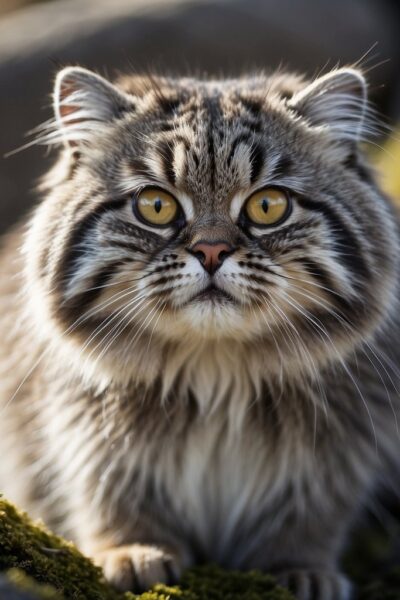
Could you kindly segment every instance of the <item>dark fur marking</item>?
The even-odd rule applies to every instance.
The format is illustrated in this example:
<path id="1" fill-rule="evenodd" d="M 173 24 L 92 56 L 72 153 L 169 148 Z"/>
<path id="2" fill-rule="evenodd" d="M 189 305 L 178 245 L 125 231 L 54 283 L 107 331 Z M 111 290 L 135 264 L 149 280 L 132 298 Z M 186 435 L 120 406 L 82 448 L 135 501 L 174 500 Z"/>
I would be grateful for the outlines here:
<path id="1" fill-rule="evenodd" d="M 355 277 L 355 288 L 360 280 L 368 280 L 370 276 L 369 269 L 362 255 L 362 251 L 358 241 L 352 232 L 345 225 L 342 220 L 328 204 L 316 201 L 312 201 L 303 197 L 298 197 L 298 204 L 307 210 L 319 212 L 327 221 L 332 231 L 332 238 L 334 242 L 334 247 L 341 261 L 346 267 Z"/>
<path id="2" fill-rule="evenodd" d="M 229 167 L 230 166 L 237 147 L 238 147 L 239 144 L 249 142 L 252 136 L 248 133 L 240 133 L 242 134 L 238 135 L 232 143 L 230 153 L 227 159 L 227 163 Z"/>
<path id="3" fill-rule="evenodd" d="M 85 251 L 82 246 L 90 231 L 97 226 L 101 216 L 110 211 L 115 211 L 120 209 L 127 203 L 126 199 L 112 200 L 103 203 L 93 210 L 74 226 L 70 235 L 65 244 L 66 251 L 57 269 L 55 278 L 57 283 L 62 285 L 63 290 L 67 287 L 69 281 L 75 273 L 75 269 L 80 257 Z"/>
<path id="4" fill-rule="evenodd" d="M 110 246 L 118 247 L 130 250 L 133 252 L 138 252 L 136 253 L 144 254 L 145 253 L 145 249 L 141 246 L 138 245 L 133 242 L 126 240 L 113 240 L 111 241 L 110 242 Z"/>
<path id="5" fill-rule="evenodd" d="M 151 178 L 153 177 L 153 174 L 151 170 L 148 166 L 143 160 L 138 157 L 135 157 L 129 161 L 129 165 L 132 170 L 135 174 L 138 174 Z"/>
<path id="6" fill-rule="evenodd" d="M 271 176 L 284 175 L 288 175 L 292 167 L 293 163 L 293 162 L 292 158 L 288 155 L 282 155 L 274 166 L 272 171 Z"/>
<path id="7" fill-rule="evenodd" d="M 238 261 L 238 265 L 242 267 L 247 267 L 250 269 L 255 269 L 266 273 L 270 273 L 275 274 L 275 273 L 272 269 L 267 266 L 260 263 L 251 262 L 251 261 L 247 262 L 243 261 Z"/>
<path id="8" fill-rule="evenodd" d="M 198 168 L 200 163 L 199 157 L 198 156 L 196 152 L 193 152 L 192 154 L 193 160 L 195 164 L 196 168 Z"/>
<path id="9" fill-rule="evenodd" d="M 84 291 L 76 296 L 72 300 L 68 302 L 68 312 L 72 311 L 77 314 L 74 314 L 75 320 L 84 312 L 86 308 L 90 306 L 102 292 L 104 288 L 116 272 L 118 268 L 124 264 L 124 260 L 118 260 L 100 269 L 94 276 L 90 285 L 87 290 Z M 66 306 L 65 302 L 62 306 Z"/>
<path id="10" fill-rule="evenodd" d="M 185 137 L 181 135 L 178 135 L 174 137 L 175 144 L 179 144 L 180 143 L 184 145 L 186 151 L 189 152 L 190 150 L 190 144 L 189 140 Z"/>
<path id="11" fill-rule="evenodd" d="M 163 141 L 158 145 L 158 151 L 162 161 L 164 173 L 166 178 L 171 185 L 175 187 L 176 181 L 176 177 L 174 169 L 174 149 L 176 148 L 171 146 L 171 142 Z"/>
<path id="12" fill-rule="evenodd" d="M 205 102 L 209 116 L 209 120 L 207 136 L 207 148 L 208 156 L 210 163 L 210 184 L 212 189 L 215 189 L 216 167 L 216 162 L 214 142 L 214 132 L 217 128 L 218 119 L 219 119 L 221 110 L 219 102 L 219 98 L 206 98 Z"/>
<path id="13" fill-rule="evenodd" d="M 170 115 L 175 113 L 181 104 L 182 103 L 182 99 L 178 97 L 172 97 L 170 98 L 162 96 L 158 98 L 158 106 L 166 115 Z"/>
<path id="14" fill-rule="evenodd" d="M 208 154 L 210 162 L 210 178 L 211 188 L 214 189 L 215 187 L 215 174 L 216 166 L 214 146 L 212 130 L 212 126 L 210 123 L 210 128 L 208 132 Z"/>
<path id="15" fill-rule="evenodd" d="M 262 124 L 259 120 L 241 119 L 240 124 L 241 122 L 241 126 L 246 128 L 255 133 L 260 133 L 262 130 Z"/>
<path id="16" fill-rule="evenodd" d="M 263 103 L 261 100 L 257 100 L 249 98 L 242 98 L 241 96 L 240 101 L 245 108 L 247 112 L 258 118 L 263 111 Z"/>
<path id="17" fill-rule="evenodd" d="M 259 144 L 254 144 L 251 149 L 250 159 L 251 163 L 251 172 L 250 181 L 252 185 L 255 182 L 260 174 L 261 171 L 264 164 L 264 148 Z"/>
<path id="18" fill-rule="evenodd" d="M 309 258 L 305 258 L 303 259 L 298 259 L 309 275 L 310 275 L 324 288 L 323 291 L 328 294 L 333 304 L 343 310 L 344 312 L 340 314 L 344 319 L 347 312 L 352 309 L 352 305 L 350 301 L 345 298 L 342 293 L 336 290 L 332 279 L 330 275 L 320 264 Z"/>

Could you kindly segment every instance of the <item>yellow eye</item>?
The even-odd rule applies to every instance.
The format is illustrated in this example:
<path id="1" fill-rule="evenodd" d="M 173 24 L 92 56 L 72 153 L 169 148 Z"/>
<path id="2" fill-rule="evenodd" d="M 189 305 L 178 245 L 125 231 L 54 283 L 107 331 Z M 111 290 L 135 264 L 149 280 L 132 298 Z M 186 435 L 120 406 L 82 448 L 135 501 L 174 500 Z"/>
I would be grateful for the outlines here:
<path id="1" fill-rule="evenodd" d="M 158 226 L 164 226 L 173 222 L 178 214 L 178 204 L 172 195 L 156 188 L 146 188 L 137 197 L 135 203 L 136 209 L 142 219 L 150 224 Z"/>
<path id="2" fill-rule="evenodd" d="M 290 208 L 289 198 L 285 192 L 279 189 L 270 187 L 259 191 L 253 194 L 247 201 L 245 208 L 246 215 L 254 224 L 267 226 L 276 224 L 289 216 Z"/>

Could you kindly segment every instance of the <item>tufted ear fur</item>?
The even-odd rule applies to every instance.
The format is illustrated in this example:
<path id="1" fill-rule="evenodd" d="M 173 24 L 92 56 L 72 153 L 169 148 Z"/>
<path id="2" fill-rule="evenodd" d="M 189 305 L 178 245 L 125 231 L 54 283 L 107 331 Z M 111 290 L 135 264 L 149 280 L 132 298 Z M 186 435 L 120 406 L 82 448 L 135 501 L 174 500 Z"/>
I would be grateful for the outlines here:
<path id="1" fill-rule="evenodd" d="M 56 131 L 66 144 L 74 146 L 89 142 L 93 134 L 102 124 L 106 124 L 122 115 L 125 111 L 132 107 L 129 97 L 123 93 L 102 77 L 86 69 L 78 67 L 67 67 L 60 71 L 56 77 L 53 98 Z"/>
<path id="2" fill-rule="evenodd" d="M 311 126 L 328 128 L 335 138 L 357 142 L 363 140 L 369 134 L 375 133 L 376 128 L 374 124 L 373 113 L 368 105 L 367 90 L 367 84 L 361 72 L 352 68 L 340 68 L 320 77 L 292 97 L 288 104 L 293 109 L 301 116 L 305 118 Z"/>

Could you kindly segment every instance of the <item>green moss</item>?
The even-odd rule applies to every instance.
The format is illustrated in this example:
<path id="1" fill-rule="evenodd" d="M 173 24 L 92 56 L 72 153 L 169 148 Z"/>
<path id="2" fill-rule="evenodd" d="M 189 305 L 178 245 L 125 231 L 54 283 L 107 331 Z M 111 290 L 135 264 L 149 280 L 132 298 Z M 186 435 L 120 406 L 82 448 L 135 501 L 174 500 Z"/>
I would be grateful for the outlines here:
<path id="1" fill-rule="evenodd" d="M 276 600 L 292 600 L 293 596 L 285 589 L 277 586 L 273 577 L 254 571 L 246 573 L 225 571 L 217 566 L 207 566 L 195 568 L 187 572 L 183 577 L 181 583 L 181 588 L 195 594 L 193 596 L 189 595 L 186 600 L 219 600 L 222 598 L 225 600 L 233 600 L 237 599 L 246 600 L 257 600 L 261 599 Z"/>
<path id="2" fill-rule="evenodd" d="M 13 568 L 17 568 L 23 571 L 39 583 L 44 583 L 54 587 L 63 596 L 77 600 L 119 600 L 120 596 L 105 582 L 101 569 L 95 567 L 91 561 L 79 553 L 75 547 L 61 538 L 52 534 L 41 524 L 32 522 L 27 515 L 19 511 L 11 504 L 0 497 L 0 570 L 8 571 Z"/>
<path id="3" fill-rule="evenodd" d="M 155 586 L 153 590 L 136 597 L 136 599 L 145 600 L 236 600 L 294 600 L 292 595 L 286 590 L 276 585 L 275 581 L 272 577 L 253 571 L 246 573 L 231 571 L 226 571 L 216 566 L 211 565 L 192 569 L 185 573 L 178 587 L 170 587 L 159 585 Z"/>
<path id="4" fill-rule="evenodd" d="M 42 600 L 64 600 L 64 596 L 59 593 L 54 587 L 46 584 L 40 584 L 30 577 L 22 570 L 14 568 L 7 571 L 7 578 L 12 583 L 20 590 L 32 593 L 32 595 L 37 596 Z"/>
<path id="5" fill-rule="evenodd" d="M 175 587 L 157 585 L 150 591 L 140 595 L 128 594 L 119 594 L 112 589 L 105 580 L 100 569 L 96 567 L 70 543 L 51 533 L 40 523 L 32 522 L 28 515 L 19 511 L 11 504 L 0 497 L 0 571 L 6 571 L 9 578 L 18 588 L 29 591 L 44 600 L 223 600 L 294 600 L 290 593 L 277 585 L 272 577 L 256 572 L 243 573 L 239 572 L 228 572 L 215 566 L 198 567 L 185 573 L 179 586 Z"/>
<path id="6" fill-rule="evenodd" d="M 41 600 L 294 600 L 290 593 L 277 585 L 272 577 L 256 572 L 229 572 L 212 565 L 195 568 L 184 573 L 179 586 L 156 585 L 152 590 L 140 595 L 117 593 L 105 580 L 101 570 L 79 552 L 74 545 L 51 533 L 40 523 L 33 523 L 28 516 L 0 497 L 0 571 L 5 571 L 9 581 L 19 589 Z M 393 569 L 378 579 L 374 574 L 382 571 L 389 561 L 391 550 L 391 539 L 381 526 L 374 524 L 367 530 L 361 530 L 354 536 L 353 545 L 344 562 L 345 569 L 361 586 L 358 600 L 400 600 L 400 567 Z"/>

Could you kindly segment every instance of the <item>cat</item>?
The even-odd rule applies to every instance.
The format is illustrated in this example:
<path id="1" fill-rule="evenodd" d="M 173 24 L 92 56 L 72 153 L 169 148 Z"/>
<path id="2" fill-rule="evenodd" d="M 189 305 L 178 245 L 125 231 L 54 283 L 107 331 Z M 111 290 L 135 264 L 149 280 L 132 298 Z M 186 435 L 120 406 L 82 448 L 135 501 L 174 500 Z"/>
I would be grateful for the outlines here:
<path id="1" fill-rule="evenodd" d="M 233 569 L 261 569 L 273 574 L 301 600 L 349 600 L 354 588 L 338 566 L 350 526 L 380 485 L 394 483 L 398 474 L 399 254 L 398 213 L 378 187 L 362 143 L 378 130 L 362 71 L 354 67 L 338 68 L 311 81 L 284 72 L 221 80 L 128 75 L 113 83 L 82 67 L 65 67 L 56 76 L 54 95 L 55 118 L 40 131 L 37 142 L 60 148 L 56 163 L 39 188 L 40 202 L 29 218 L 4 238 L 1 257 L 1 355 L 0 488 L 10 498 L 75 542 L 104 569 L 106 577 L 120 590 L 143 590 L 157 582 L 177 582 L 183 569 L 208 560 Z"/>

